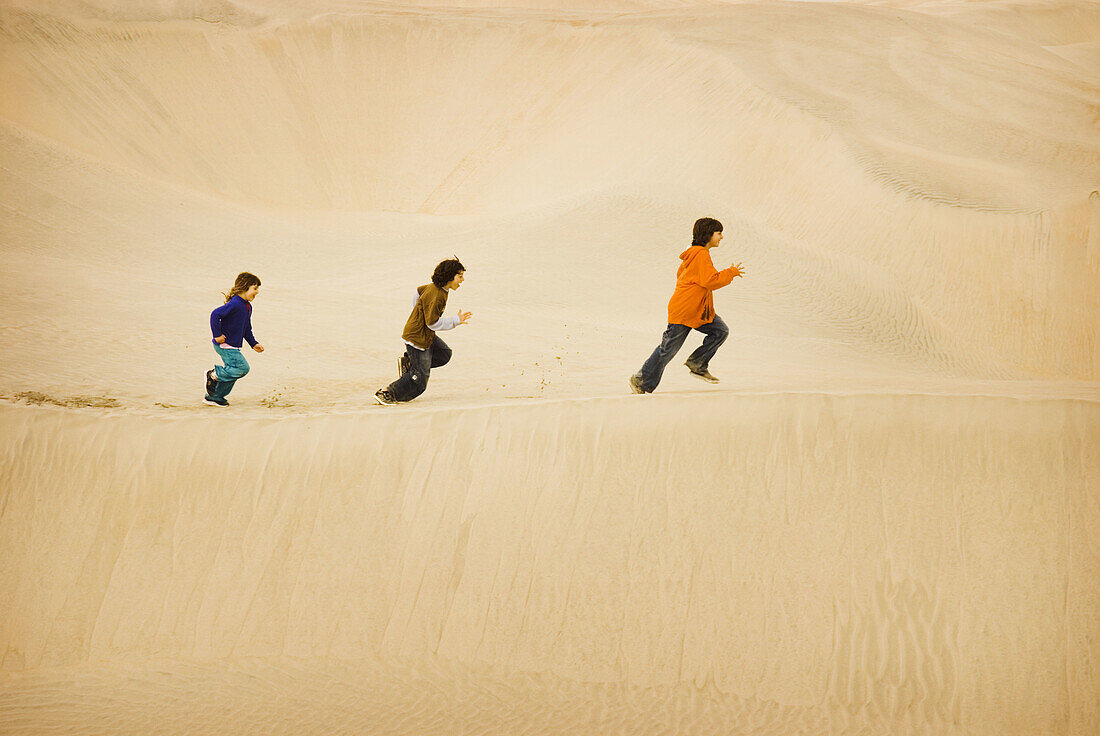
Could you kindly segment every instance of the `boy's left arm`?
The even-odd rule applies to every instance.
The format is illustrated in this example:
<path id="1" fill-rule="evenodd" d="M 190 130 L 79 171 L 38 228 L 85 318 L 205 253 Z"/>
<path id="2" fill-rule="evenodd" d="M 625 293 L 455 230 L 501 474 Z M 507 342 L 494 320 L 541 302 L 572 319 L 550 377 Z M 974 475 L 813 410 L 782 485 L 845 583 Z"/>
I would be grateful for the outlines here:
<path id="1" fill-rule="evenodd" d="M 442 298 L 423 298 L 424 320 L 425 326 L 431 327 L 440 321 L 444 313 L 446 304 Z"/>
<path id="2" fill-rule="evenodd" d="M 730 269 L 716 270 L 708 252 L 705 258 L 701 258 L 697 259 L 696 264 L 695 281 L 701 286 L 710 290 L 721 288 L 731 283 L 733 278 L 737 275 Z"/>

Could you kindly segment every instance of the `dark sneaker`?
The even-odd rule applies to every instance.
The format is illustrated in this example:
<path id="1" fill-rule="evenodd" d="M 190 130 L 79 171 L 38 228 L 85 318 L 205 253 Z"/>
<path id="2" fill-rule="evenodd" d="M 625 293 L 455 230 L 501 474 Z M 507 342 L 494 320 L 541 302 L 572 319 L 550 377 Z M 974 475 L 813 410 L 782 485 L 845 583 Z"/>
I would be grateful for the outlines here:
<path id="1" fill-rule="evenodd" d="M 218 382 L 215 371 L 212 369 L 206 373 L 206 395 L 213 395 Z"/>
<path id="2" fill-rule="evenodd" d="M 399 403 L 387 389 L 379 389 L 374 395 L 375 401 L 381 405 L 395 405 Z"/>
<path id="3" fill-rule="evenodd" d="M 649 393 L 642 388 L 640 376 L 636 375 L 632 375 L 629 379 L 629 384 L 631 389 L 634 394 L 640 394 Z"/>
<path id="4" fill-rule="evenodd" d="M 222 407 L 227 407 L 231 404 L 224 398 L 218 398 L 210 396 L 206 396 L 204 399 L 204 403 L 211 405 Z"/>
<path id="5" fill-rule="evenodd" d="M 711 383 L 718 383 L 719 379 L 711 374 L 710 374 L 708 369 L 702 369 L 686 361 L 685 364 L 689 369 L 690 375 L 701 380 Z"/>
<path id="6" fill-rule="evenodd" d="M 398 377 L 402 376 L 409 371 L 410 361 L 407 354 L 399 357 L 398 362 Z"/>

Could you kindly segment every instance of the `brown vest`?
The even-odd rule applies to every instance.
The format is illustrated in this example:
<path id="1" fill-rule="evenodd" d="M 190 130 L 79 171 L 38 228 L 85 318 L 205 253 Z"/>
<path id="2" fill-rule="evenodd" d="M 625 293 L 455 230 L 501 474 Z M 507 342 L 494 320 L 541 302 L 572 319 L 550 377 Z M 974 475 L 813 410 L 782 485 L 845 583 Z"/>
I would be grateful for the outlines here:
<path id="1" fill-rule="evenodd" d="M 432 282 L 417 288 L 419 297 L 404 327 L 402 339 L 424 350 L 430 347 L 435 338 L 435 333 L 428 326 L 438 321 L 442 316 L 445 309 L 449 292 L 445 289 L 438 287 Z"/>

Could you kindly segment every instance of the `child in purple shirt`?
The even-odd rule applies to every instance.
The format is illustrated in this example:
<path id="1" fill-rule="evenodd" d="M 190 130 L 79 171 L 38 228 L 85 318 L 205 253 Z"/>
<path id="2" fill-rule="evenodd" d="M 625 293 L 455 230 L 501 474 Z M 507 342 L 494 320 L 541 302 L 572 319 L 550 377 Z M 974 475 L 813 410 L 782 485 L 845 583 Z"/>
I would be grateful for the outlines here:
<path id="1" fill-rule="evenodd" d="M 237 380 L 247 374 L 251 368 L 242 353 L 243 341 L 247 342 L 259 354 L 265 350 L 256 340 L 251 329 L 252 302 L 258 294 L 261 281 L 257 276 L 243 271 L 236 278 L 234 285 L 225 295 L 225 303 L 211 312 L 210 321 L 214 349 L 225 365 L 217 365 L 206 374 L 206 395 L 203 401 L 208 404 L 223 407 L 230 406 L 225 397 L 229 394 Z"/>

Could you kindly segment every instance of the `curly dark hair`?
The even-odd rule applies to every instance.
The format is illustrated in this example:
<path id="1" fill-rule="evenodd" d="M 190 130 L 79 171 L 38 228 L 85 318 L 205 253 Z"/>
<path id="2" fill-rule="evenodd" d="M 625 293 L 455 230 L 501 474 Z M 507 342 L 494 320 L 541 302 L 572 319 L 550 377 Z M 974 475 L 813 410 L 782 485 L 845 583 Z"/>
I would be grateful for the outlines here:
<path id="1" fill-rule="evenodd" d="M 722 232 L 723 228 L 722 223 L 715 219 L 706 217 L 697 220 L 694 224 L 692 246 L 706 246 L 715 232 Z"/>
<path id="2" fill-rule="evenodd" d="M 454 279 L 456 275 L 465 271 L 465 268 L 455 255 L 453 258 L 442 261 L 437 265 L 431 278 L 432 282 L 439 288 L 443 288 Z"/>

